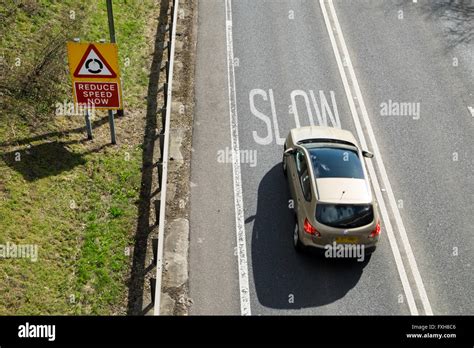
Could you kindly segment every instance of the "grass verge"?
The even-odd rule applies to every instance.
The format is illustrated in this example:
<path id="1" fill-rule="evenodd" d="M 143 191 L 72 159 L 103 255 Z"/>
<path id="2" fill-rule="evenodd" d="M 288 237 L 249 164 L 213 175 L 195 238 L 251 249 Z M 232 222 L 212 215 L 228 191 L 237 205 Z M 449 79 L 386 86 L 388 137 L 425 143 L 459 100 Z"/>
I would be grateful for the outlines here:
<path id="1" fill-rule="evenodd" d="M 83 0 L 45 1 L 25 0 L 13 2 L 0 0 L 2 34 L 0 72 L 0 246 L 9 243 L 18 245 L 31 244 L 39 246 L 37 262 L 21 258 L 0 258 L 0 315 L 23 314 L 125 314 L 127 301 L 127 281 L 130 270 L 129 246 L 133 244 L 140 187 L 143 131 L 151 47 L 154 43 L 150 34 L 156 26 L 159 4 L 155 0 L 114 1 L 114 13 L 124 92 L 125 116 L 116 120 L 118 146 L 110 146 L 107 118 L 104 112 L 97 112 L 94 120 L 94 141 L 85 141 L 83 116 L 56 116 L 57 106 L 72 100 L 66 53 L 66 41 L 78 36 L 83 41 L 95 41 L 108 37 L 107 14 L 104 1 L 94 2 Z"/>

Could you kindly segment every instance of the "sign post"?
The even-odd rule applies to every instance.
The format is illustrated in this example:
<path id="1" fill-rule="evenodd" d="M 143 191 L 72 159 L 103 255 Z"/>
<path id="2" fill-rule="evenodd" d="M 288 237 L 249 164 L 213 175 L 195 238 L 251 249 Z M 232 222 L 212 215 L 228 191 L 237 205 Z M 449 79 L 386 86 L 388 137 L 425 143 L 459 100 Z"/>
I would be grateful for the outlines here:
<path id="1" fill-rule="evenodd" d="M 115 33 L 113 17 L 112 2 L 112 0 L 106 0 L 107 4 L 107 9 L 108 19 L 110 38 L 110 42 L 114 44 L 116 42 L 115 39 Z M 108 111 L 110 129 L 111 131 L 111 140 L 112 144 L 116 144 L 115 133 L 114 117 L 112 109 Z"/>
<path id="2" fill-rule="evenodd" d="M 74 101 L 77 106 L 82 105 L 91 106 L 95 109 L 107 109 L 110 128 L 112 144 L 116 144 L 116 140 L 114 118 L 113 110 L 123 111 L 123 106 L 121 84 L 118 57 L 118 50 L 115 40 L 115 35 L 112 6 L 112 0 L 106 0 L 110 38 L 111 43 L 79 43 L 79 39 L 67 43 L 69 65 L 73 88 Z M 87 111 L 85 116 L 88 139 L 92 139 L 92 130 L 90 124 L 89 112 Z"/>
<path id="3" fill-rule="evenodd" d="M 115 37 L 114 22 L 113 17 L 112 0 L 106 0 L 107 4 L 107 8 L 108 20 L 109 27 L 110 39 L 111 43 L 115 43 Z"/>
<path id="4" fill-rule="evenodd" d="M 116 44 L 110 43 L 83 43 L 67 42 L 70 72 L 73 85 L 74 98 L 76 103 L 93 105 L 97 109 L 105 109 L 110 110 L 122 108 L 122 101 L 118 59 L 118 52 Z"/>
<path id="5" fill-rule="evenodd" d="M 90 121 L 90 115 L 89 110 L 87 107 L 85 110 L 85 114 L 84 114 L 86 126 L 87 138 L 88 140 L 92 140 L 93 139 L 91 122 Z M 80 42 L 80 38 L 74 38 L 74 42 Z"/>
<path id="6" fill-rule="evenodd" d="M 92 133 L 92 129 L 90 119 L 89 109 L 86 109 L 85 112 L 85 118 L 86 126 L 87 136 L 88 140 L 92 140 L 93 138 Z"/>
<path id="7" fill-rule="evenodd" d="M 97 109 L 104 109 L 109 110 L 109 120 L 111 132 L 111 138 L 112 144 L 116 144 L 114 123 L 112 110 L 122 109 L 122 98 L 118 57 L 118 50 L 115 43 L 89 43 L 67 42 L 70 72 L 73 86 L 73 92 L 75 103 L 79 105 L 90 105 Z M 86 113 L 86 125 L 90 122 Z"/>

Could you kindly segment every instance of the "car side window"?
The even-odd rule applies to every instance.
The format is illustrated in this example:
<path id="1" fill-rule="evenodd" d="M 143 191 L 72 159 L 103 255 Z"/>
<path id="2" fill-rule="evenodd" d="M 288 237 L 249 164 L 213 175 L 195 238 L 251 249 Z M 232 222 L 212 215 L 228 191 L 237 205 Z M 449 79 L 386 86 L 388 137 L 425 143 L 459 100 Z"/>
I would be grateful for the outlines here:
<path id="1" fill-rule="evenodd" d="M 304 154 L 299 150 L 297 150 L 295 158 L 297 172 L 299 176 L 301 172 L 301 166 L 303 162 L 304 164 Z"/>
<path id="2" fill-rule="evenodd" d="M 306 201 L 311 201 L 311 183 L 310 179 L 309 172 L 305 156 L 301 151 L 298 151 L 297 154 L 296 158 L 298 174 L 299 179 L 302 191 Z"/>
<path id="3" fill-rule="evenodd" d="M 305 200 L 309 202 L 311 201 L 311 186 L 309 174 L 307 167 L 302 174 L 302 175 L 300 178 L 300 180 L 304 197 L 305 197 Z"/>

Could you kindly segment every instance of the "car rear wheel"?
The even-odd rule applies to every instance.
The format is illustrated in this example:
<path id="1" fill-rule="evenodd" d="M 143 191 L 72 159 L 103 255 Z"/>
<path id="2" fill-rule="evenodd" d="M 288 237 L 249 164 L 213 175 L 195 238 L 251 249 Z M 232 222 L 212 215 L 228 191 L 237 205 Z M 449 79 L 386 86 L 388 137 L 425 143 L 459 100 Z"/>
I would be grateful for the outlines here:
<path id="1" fill-rule="evenodd" d="M 299 235 L 299 226 L 297 221 L 295 221 L 295 225 L 293 235 L 293 243 L 294 247 L 297 252 L 302 252 L 304 249 L 304 247 L 300 240 Z"/>

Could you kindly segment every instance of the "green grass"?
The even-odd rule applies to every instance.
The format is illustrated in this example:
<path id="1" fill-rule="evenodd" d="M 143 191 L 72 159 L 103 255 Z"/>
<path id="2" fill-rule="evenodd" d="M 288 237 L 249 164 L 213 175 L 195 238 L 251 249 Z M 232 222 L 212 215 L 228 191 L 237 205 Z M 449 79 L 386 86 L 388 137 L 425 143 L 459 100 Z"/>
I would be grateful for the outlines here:
<path id="1" fill-rule="evenodd" d="M 67 132 L 84 125 L 80 117 L 59 117 L 54 115 L 55 103 L 72 100 L 65 46 L 66 41 L 78 35 L 84 41 L 95 41 L 108 37 L 107 17 L 105 1 L 71 0 L 22 0 L 18 6 L 8 0 L 0 0 L 3 63 L 0 67 L 0 91 L 2 95 L 0 121 L 0 243 L 38 244 L 38 262 L 25 259 L 0 259 L 0 315 L 17 314 L 125 314 L 127 290 L 126 283 L 131 261 L 124 251 L 126 247 L 132 245 L 136 224 L 141 175 L 141 136 L 135 136 L 117 146 L 99 148 L 109 142 L 107 124 L 93 131 L 97 138 L 92 144 L 83 143 L 84 132 Z M 159 12 L 152 0 L 114 0 L 115 25 L 123 80 L 123 89 L 126 112 L 145 110 L 148 79 L 149 54 L 145 36 L 147 29 L 149 14 Z M 21 66 L 15 66 L 16 57 L 21 58 Z M 70 11 L 74 11 L 75 20 L 70 19 Z M 123 121 L 124 128 L 131 123 Z M 19 152 L 20 160 L 15 160 Z"/>
<path id="2" fill-rule="evenodd" d="M 126 161 L 124 150 L 111 151 L 102 156 L 92 155 L 86 157 L 86 164 L 67 173 L 28 182 L 12 170 L 6 186 L 9 198 L 2 202 L 0 213 L 2 224 L 0 243 L 4 244 L 8 241 L 18 244 L 39 244 L 39 258 L 37 262 L 13 259 L 0 260 L 2 273 L 10 276 L 0 286 L 0 314 L 43 314 L 47 313 L 108 314 L 122 297 L 124 289 L 124 279 L 129 260 L 124 251 L 126 246 L 130 245 L 136 217 L 136 202 L 140 185 L 140 152 L 137 147 L 130 155 L 130 160 Z M 15 280 L 11 283 L 7 281 L 10 277 Z M 89 176 L 91 172 L 97 173 L 93 177 Z M 18 283 L 19 279 L 25 282 Z"/>

